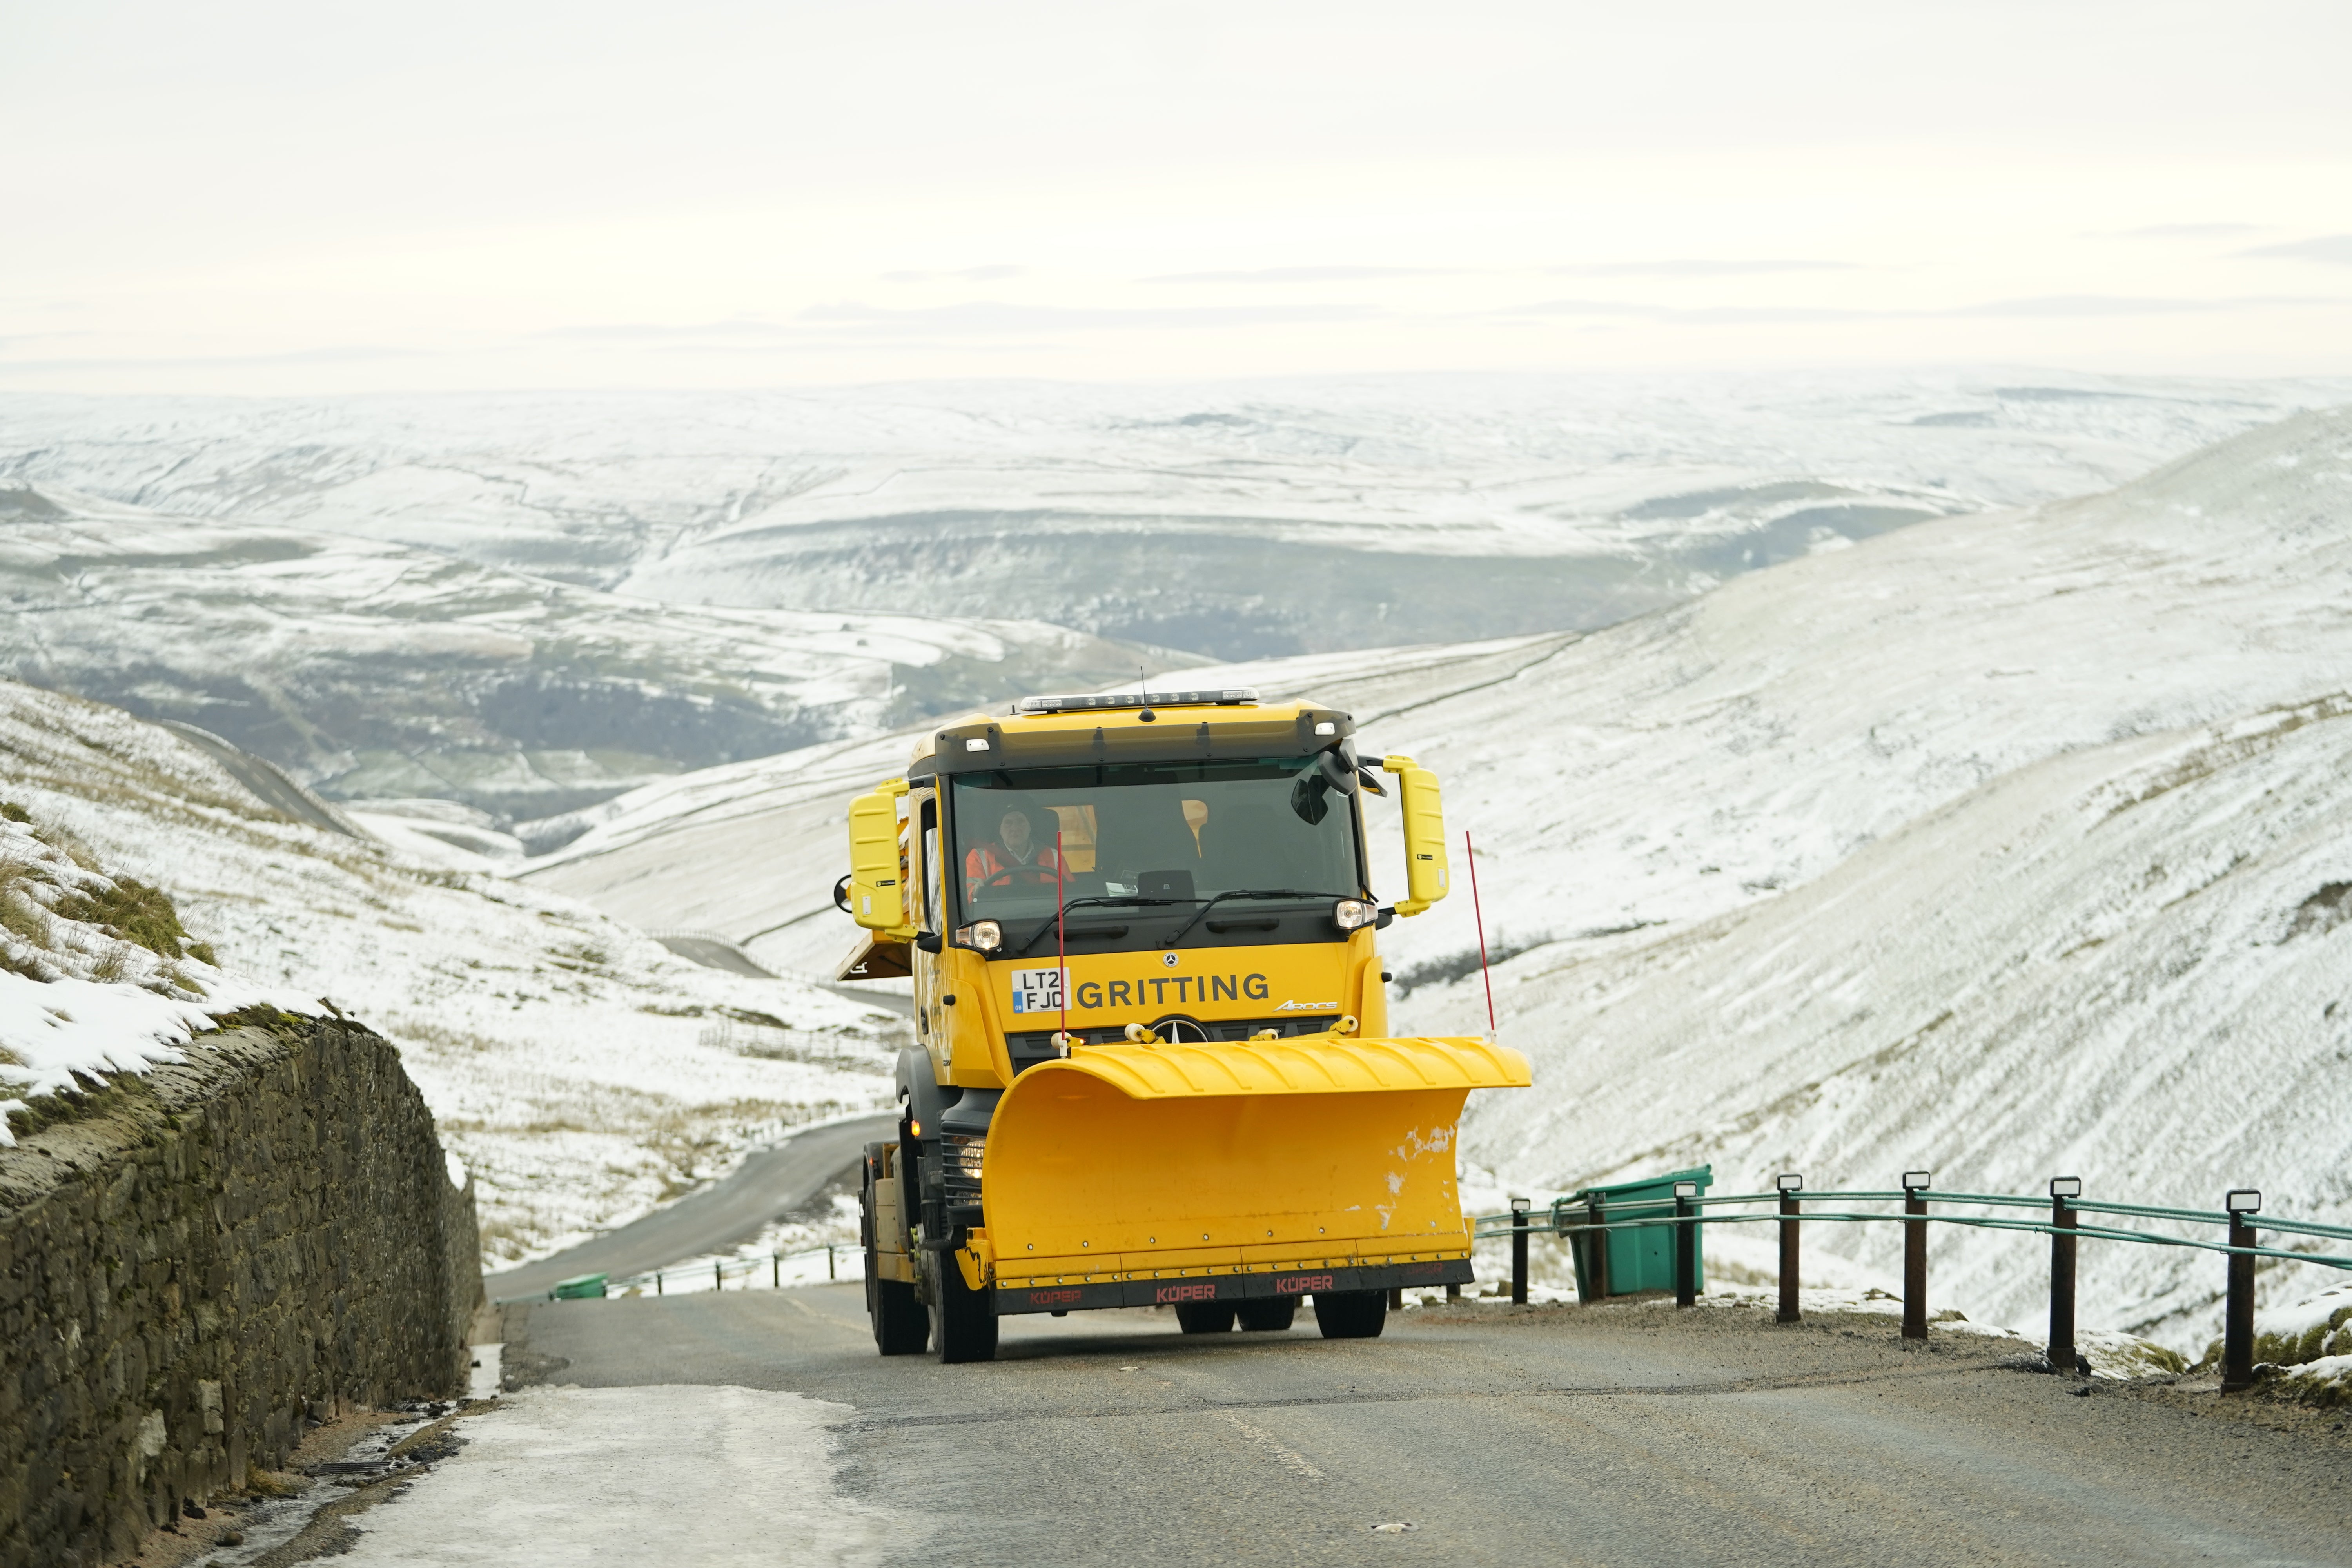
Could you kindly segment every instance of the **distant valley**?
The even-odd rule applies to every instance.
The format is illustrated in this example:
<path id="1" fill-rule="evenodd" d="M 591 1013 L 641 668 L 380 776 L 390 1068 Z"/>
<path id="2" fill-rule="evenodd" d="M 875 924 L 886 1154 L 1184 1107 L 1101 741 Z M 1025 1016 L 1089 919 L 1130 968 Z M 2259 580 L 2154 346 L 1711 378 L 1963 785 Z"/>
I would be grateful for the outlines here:
<path id="1" fill-rule="evenodd" d="M 308 402 L 0 396 L 0 674 L 213 731 L 346 803 L 447 802 L 465 833 L 503 835 L 516 855 L 555 847 L 583 826 L 574 813 L 663 777 L 887 730 L 1024 689 L 1096 687 L 1189 663 L 1594 630 L 1688 598 L 1730 578 L 1934 519 L 2084 492 L 2345 388 L 1984 374 L 1647 378 L 1428 377 L 1196 386 L 923 385 L 769 394 L 388 397 Z"/>

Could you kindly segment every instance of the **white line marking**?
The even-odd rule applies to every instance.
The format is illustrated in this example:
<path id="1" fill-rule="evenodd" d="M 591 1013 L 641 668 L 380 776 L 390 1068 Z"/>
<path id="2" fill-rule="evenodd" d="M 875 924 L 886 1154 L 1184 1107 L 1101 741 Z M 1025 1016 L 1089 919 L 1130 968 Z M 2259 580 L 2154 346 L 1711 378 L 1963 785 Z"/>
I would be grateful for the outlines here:
<path id="1" fill-rule="evenodd" d="M 1267 1447 L 1281 1465 L 1305 1479 L 1323 1479 L 1323 1473 L 1301 1455 L 1268 1433 L 1250 1423 L 1236 1414 L 1226 1412 L 1222 1416 L 1244 1434 Z"/>

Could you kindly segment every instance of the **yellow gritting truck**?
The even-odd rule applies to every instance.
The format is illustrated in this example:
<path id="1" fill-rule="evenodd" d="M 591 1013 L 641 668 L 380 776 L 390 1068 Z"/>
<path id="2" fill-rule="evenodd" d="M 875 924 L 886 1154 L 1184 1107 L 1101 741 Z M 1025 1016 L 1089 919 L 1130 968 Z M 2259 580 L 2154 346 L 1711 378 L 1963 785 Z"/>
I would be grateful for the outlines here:
<path id="1" fill-rule="evenodd" d="M 1529 1084 L 1526 1059 L 1480 1038 L 1390 1037 L 1377 931 L 1445 897 L 1449 872 L 1437 779 L 1405 756 L 1360 763 L 1348 715 L 1311 702 L 1262 703 L 1251 690 L 1038 698 L 945 725 L 917 746 L 907 774 L 854 800 L 848 816 L 852 868 L 835 894 L 862 929 L 839 977 L 912 976 L 919 1046 L 900 1057 L 898 1136 L 865 1151 L 862 1205 L 868 1307 L 880 1352 L 961 1362 L 992 1358 L 1003 1315 L 1168 1304 L 1184 1332 L 1288 1329 L 1303 1296 L 1326 1337 L 1377 1337 L 1393 1289 L 1470 1281 L 1470 1236 L 1455 1191 L 1455 1134 L 1468 1090 Z M 1372 891 L 1361 795 L 1389 793 L 1400 795 L 1408 896 L 1382 908 Z"/>

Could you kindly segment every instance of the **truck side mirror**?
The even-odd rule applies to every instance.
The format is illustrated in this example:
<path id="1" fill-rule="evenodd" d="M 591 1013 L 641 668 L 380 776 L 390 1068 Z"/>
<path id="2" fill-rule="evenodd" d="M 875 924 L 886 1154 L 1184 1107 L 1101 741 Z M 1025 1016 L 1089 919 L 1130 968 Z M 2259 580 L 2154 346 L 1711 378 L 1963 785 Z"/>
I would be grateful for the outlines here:
<path id="1" fill-rule="evenodd" d="M 899 831 L 896 801 L 908 789 L 905 781 L 896 781 L 876 792 L 856 797 L 851 804 L 848 817 L 852 870 L 848 892 L 850 911 L 859 927 L 883 931 L 897 931 L 906 925 L 904 871 L 898 846 Z"/>
<path id="2" fill-rule="evenodd" d="M 1408 897 L 1395 903 L 1398 916 L 1415 916 L 1447 896 L 1449 866 L 1438 780 L 1434 773 L 1402 755 L 1382 758 L 1381 771 L 1398 775 L 1407 866 Z"/>

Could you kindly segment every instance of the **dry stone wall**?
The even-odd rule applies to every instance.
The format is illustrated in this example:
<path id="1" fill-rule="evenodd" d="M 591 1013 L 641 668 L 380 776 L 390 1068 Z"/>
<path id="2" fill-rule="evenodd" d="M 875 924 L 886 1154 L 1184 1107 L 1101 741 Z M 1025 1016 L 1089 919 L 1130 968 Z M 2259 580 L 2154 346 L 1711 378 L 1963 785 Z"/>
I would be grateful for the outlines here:
<path id="1" fill-rule="evenodd" d="M 481 1296 L 472 1192 L 454 1185 L 429 1113 L 390 1044 L 357 1024 L 254 1013 L 235 1028 L 198 1037 L 177 1065 L 16 1114 L 17 1145 L 0 1148 L 0 1568 L 95 1564 L 122 1558 L 188 1501 L 245 1484 L 248 1469 L 281 1468 L 306 1425 L 344 1406 L 460 1394 L 467 1379 L 467 1324 Z"/>

